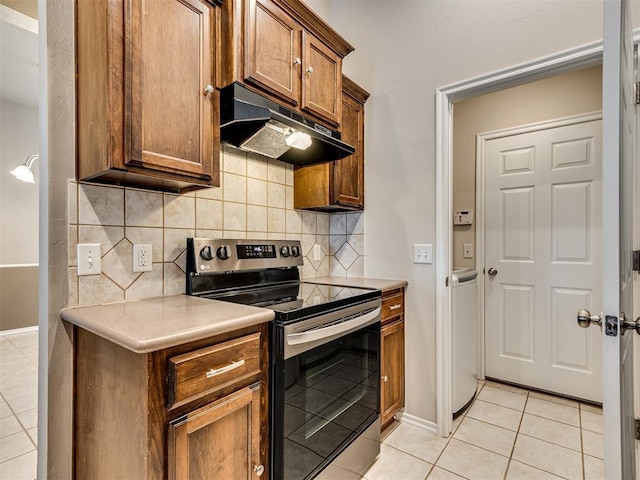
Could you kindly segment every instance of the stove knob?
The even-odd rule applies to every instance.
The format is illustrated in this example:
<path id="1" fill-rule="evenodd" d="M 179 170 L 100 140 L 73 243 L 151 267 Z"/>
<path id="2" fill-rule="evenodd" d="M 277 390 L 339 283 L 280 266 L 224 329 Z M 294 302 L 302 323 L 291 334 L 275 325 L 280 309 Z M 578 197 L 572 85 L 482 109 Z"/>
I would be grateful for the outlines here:
<path id="1" fill-rule="evenodd" d="M 213 257 L 211 249 L 211 246 L 206 246 L 202 248 L 200 252 L 200 256 L 203 260 L 208 261 L 212 260 Z"/>
<path id="2" fill-rule="evenodd" d="M 294 257 L 299 257 L 300 255 L 300 250 L 299 246 L 295 245 L 293 246 L 291 246 L 291 255 Z"/>
<path id="3" fill-rule="evenodd" d="M 281 247 L 280 252 L 282 257 L 286 258 L 290 256 L 290 247 L 285 245 Z"/>
<path id="4" fill-rule="evenodd" d="M 217 249 L 217 257 L 221 260 L 227 260 L 230 256 L 230 247 L 226 245 L 223 245 Z"/>

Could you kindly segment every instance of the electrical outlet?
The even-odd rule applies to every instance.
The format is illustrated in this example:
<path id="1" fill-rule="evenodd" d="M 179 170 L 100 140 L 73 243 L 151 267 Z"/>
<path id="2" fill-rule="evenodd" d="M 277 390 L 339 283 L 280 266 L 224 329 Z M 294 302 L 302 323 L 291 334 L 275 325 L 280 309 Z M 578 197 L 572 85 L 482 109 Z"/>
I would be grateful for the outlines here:
<path id="1" fill-rule="evenodd" d="M 314 261 L 318 262 L 322 260 L 322 251 L 321 246 L 317 243 L 315 243 L 313 247 L 313 253 Z"/>
<path id="2" fill-rule="evenodd" d="M 78 276 L 97 275 L 101 273 L 101 244 L 77 244 L 77 272 Z"/>
<path id="3" fill-rule="evenodd" d="M 433 263 L 432 256 L 432 244 L 414 244 L 414 252 L 413 263 L 420 263 L 429 264 Z"/>
<path id="4" fill-rule="evenodd" d="M 472 259 L 473 257 L 473 244 L 463 244 L 463 258 L 468 259 Z"/>
<path id="5" fill-rule="evenodd" d="M 152 244 L 133 244 L 133 272 L 144 272 L 152 270 Z"/>

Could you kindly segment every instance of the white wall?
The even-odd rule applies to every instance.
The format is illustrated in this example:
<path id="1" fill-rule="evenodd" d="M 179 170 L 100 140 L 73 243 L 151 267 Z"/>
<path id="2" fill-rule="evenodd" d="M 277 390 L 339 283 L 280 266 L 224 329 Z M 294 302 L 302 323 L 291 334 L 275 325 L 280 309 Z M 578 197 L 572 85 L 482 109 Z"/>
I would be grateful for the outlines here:
<path id="1" fill-rule="evenodd" d="M 328 22 L 357 48 L 344 61 L 344 72 L 372 94 L 366 106 L 366 171 L 367 219 L 365 233 L 365 275 L 373 277 L 399 278 L 408 280 L 406 326 L 406 412 L 434 423 L 436 416 L 435 313 L 435 265 L 413 265 L 412 260 L 412 243 L 433 243 L 435 238 L 435 117 L 434 96 L 437 88 L 602 39 L 602 1 L 465 1 L 461 0 L 415 1 L 331 0 Z M 439 245 L 435 245 L 433 253 L 437 256 Z"/>
<path id="2" fill-rule="evenodd" d="M 38 153 L 39 143 L 38 112 L 36 108 L 0 99 L 0 265 L 38 263 L 38 184 L 28 184 L 17 180 L 8 172 L 25 161 L 30 154 Z M 34 175 L 38 178 L 38 160 L 34 165 Z"/>

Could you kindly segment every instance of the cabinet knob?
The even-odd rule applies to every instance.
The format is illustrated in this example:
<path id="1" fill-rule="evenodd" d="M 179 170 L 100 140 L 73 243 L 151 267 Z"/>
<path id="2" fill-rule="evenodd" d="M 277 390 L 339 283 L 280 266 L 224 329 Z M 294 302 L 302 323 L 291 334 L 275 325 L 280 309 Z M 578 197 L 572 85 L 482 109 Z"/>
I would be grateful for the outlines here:
<path id="1" fill-rule="evenodd" d="M 294 60 L 293 64 L 296 65 L 300 65 L 301 63 L 301 59 L 298 57 L 297 56 Z"/>
<path id="2" fill-rule="evenodd" d="M 384 383 L 388 382 L 388 376 L 385 375 L 383 376 L 382 377 L 383 382 L 386 382 Z"/>
<path id="3" fill-rule="evenodd" d="M 312 66 L 309 66 L 306 71 L 308 74 L 312 74 L 313 72 L 314 71 Z"/>
<path id="4" fill-rule="evenodd" d="M 253 468 L 257 476 L 262 476 L 265 470 L 263 465 L 257 465 L 253 467 Z"/>
<path id="5" fill-rule="evenodd" d="M 213 86 L 209 84 L 209 85 L 206 86 L 204 91 L 205 95 L 209 95 L 214 93 L 215 90 Z"/>

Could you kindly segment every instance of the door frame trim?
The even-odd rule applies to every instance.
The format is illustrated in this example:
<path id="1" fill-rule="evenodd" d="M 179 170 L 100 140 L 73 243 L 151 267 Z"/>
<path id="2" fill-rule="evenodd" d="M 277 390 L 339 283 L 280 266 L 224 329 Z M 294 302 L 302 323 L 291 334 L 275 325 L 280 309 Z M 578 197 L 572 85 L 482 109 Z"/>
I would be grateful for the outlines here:
<path id="1" fill-rule="evenodd" d="M 538 132 L 545 130 L 595 121 L 602 120 L 602 111 L 590 112 L 538 122 L 486 132 L 477 135 L 476 144 L 476 203 L 475 207 L 476 229 L 476 269 L 485 268 L 485 235 L 486 227 L 485 208 L 486 154 L 486 143 L 491 140 L 523 134 Z M 485 379 L 485 343 L 484 339 L 485 331 L 485 275 L 478 275 L 478 322 L 477 326 L 478 336 L 478 378 Z"/>
<path id="2" fill-rule="evenodd" d="M 435 242 L 439 247 L 436 251 L 436 420 L 438 434 L 447 437 L 451 433 L 452 421 L 452 333 L 451 324 L 452 302 L 451 290 L 448 285 L 452 272 L 452 229 L 453 201 L 452 195 L 453 185 L 452 167 L 453 157 L 453 104 L 462 100 L 556 75 L 597 65 L 602 64 L 603 42 L 599 41 L 491 73 L 436 89 L 435 155 L 436 191 L 436 233 Z M 634 43 L 638 43 L 640 32 L 634 31 Z"/>

